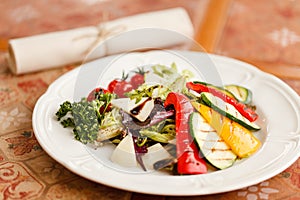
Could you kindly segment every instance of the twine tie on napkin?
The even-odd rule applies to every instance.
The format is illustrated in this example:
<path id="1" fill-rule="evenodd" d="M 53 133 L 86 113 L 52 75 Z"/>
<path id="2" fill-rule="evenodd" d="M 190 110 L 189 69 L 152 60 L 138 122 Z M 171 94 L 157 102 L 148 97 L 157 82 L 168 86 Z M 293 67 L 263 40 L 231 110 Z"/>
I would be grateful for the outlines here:
<path id="1" fill-rule="evenodd" d="M 84 57 L 86 56 L 95 48 L 102 42 L 111 36 L 113 36 L 121 33 L 126 30 L 126 26 L 124 25 L 119 25 L 109 28 L 106 27 L 105 24 L 100 24 L 97 26 L 95 26 L 98 32 L 95 36 L 95 34 L 85 34 L 81 36 L 77 37 L 76 37 L 72 40 L 74 41 L 82 39 L 89 37 L 96 37 L 95 40 L 90 47 L 83 52 Z M 105 57 L 107 54 L 107 45 L 104 45 L 105 52 L 104 55 Z"/>

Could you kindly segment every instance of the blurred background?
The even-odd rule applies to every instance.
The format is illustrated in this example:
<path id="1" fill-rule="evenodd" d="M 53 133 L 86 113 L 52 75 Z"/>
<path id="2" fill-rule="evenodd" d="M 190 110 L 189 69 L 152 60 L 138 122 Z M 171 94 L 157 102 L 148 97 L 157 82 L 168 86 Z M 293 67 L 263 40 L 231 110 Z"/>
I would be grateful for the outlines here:
<path id="1" fill-rule="evenodd" d="M 144 12 L 158 10 L 175 7 L 182 7 L 186 9 L 189 14 L 195 29 L 195 40 L 210 52 L 240 59 L 256 65 L 263 70 L 288 79 L 300 77 L 300 71 L 299 67 L 300 61 L 299 57 L 300 53 L 300 5 L 299 0 L 270 0 L 258 1 L 254 3 L 250 0 L 179 0 L 175 1 L 167 0 L 157 0 L 153 1 L 141 0 L 43 0 L 40 1 L 30 0 L 21 1 L 17 0 L 2 0 L 0 6 L 1 11 L 0 16 L 0 51 L 3 52 L 7 50 L 7 41 L 11 38 L 21 37 L 43 33 L 64 30 L 92 25 L 126 16 Z"/>

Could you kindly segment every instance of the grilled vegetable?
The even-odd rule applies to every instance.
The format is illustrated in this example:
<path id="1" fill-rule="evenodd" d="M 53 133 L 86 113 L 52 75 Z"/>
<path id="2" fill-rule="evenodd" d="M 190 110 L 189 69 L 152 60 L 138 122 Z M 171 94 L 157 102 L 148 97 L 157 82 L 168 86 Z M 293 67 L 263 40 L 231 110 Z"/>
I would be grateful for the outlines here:
<path id="1" fill-rule="evenodd" d="M 232 166 L 235 161 L 237 156 L 226 143 L 208 123 L 201 115 L 201 114 L 197 112 L 193 112 L 190 116 L 189 121 L 191 133 L 194 137 L 197 144 L 202 153 L 209 163 L 210 163 L 217 168 L 222 169 L 228 168 L 228 167 Z"/>
<path id="2" fill-rule="evenodd" d="M 243 158 L 247 157 L 256 152 L 261 145 L 260 141 L 252 134 L 253 133 L 239 124 L 222 115 L 216 111 L 209 107 L 203 104 L 197 103 L 199 102 L 192 101 L 192 104 L 195 108 L 206 120 L 216 131 L 225 142 L 231 147 L 232 151 L 238 155 L 238 157 Z"/>
<path id="3" fill-rule="evenodd" d="M 177 169 L 179 174 L 202 174 L 207 172 L 207 167 L 204 160 L 199 156 L 198 150 L 196 146 L 191 137 L 189 130 L 188 117 L 194 110 L 188 98 L 182 94 L 172 92 L 168 94 L 165 104 L 164 102 L 165 107 L 174 106 L 175 112 L 176 138 L 177 160 L 178 158 Z"/>
<path id="4" fill-rule="evenodd" d="M 216 86 L 212 84 L 204 82 L 196 81 L 192 82 L 195 84 L 199 83 L 197 84 L 201 84 L 207 86 L 209 88 L 213 88 L 211 89 L 217 90 L 232 98 L 235 98 L 235 96 L 229 91 L 224 88 Z"/>
<path id="5" fill-rule="evenodd" d="M 187 82 L 186 84 L 187 88 L 195 91 L 199 93 L 204 92 L 208 92 L 220 98 L 224 101 L 230 104 L 236 108 L 240 113 L 242 115 L 248 119 L 251 122 L 255 121 L 258 117 L 258 115 L 255 111 L 248 107 L 244 104 L 240 102 L 239 102 L 235 99 L 230 97 L 216 89 L 209 87 L 206 85 L 199 83 Z"/>
<path id="6" fill-rule="evenodd" d="M 252 131 L 256 131 L 260 130 L 260 127 L 254 123 L 249 121 L 248 119 L 241 115 L 237 109 L 235 107 L 228 103 L 223 101 L 223 100 L 218 97 L 215 96 L 210 93 L 206 92 L 202 92 L 201 95 L 201 99 L 204 103 L 218 112 L 223 115 L 238 123 L 248 129 Z"/>
<path id="7" fill-rule="evenodd" d="M 237 85 L 225 85 L 224 88 L 231 93 L 232 93 L 237 100 L 245 104 L 249 104 L 252 100 L 252 94 L 251 90 L 248 89 L 244 87 Z"/>

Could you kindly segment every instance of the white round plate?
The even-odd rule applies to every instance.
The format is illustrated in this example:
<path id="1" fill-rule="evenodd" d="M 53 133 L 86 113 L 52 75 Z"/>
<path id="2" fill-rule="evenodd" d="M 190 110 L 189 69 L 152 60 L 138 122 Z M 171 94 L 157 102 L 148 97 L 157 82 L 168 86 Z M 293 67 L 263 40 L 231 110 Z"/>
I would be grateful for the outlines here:
<path id="1" fill-rule="evenodd" d="M 265 73 L 246 63 L 229 58 L 215 55 L 186 51 L 148 51 L 150 52 L 122 54 L 107 57 L 88 63 L 65 74 L 52 83 L 45 94 L 41 96 L 36 104 L 33 114 L 33 128 L 37 139 L 45 151 L 53 158 L 68 169 L 77 174 L 92 181 L 120 189 L 143 193 L 161 195 L 201 195 L 218 193 L 230 191 L 256 184 L 272 177 L 283 171 L 298 159 L 300 152 L 300 133 L 299 129 L 300 115 L 300 100 L 298 95 L 287 85 L 276 77 Z M 255 135 L 262 141 L 262 147 L 253 155 L 248 158 L 236 163 L 230 168 L 200 175 L 182 176 L 175 176 L 160 172 L 152 172 L 144 173 L 138 170 L 118 168 L 109 159 L 109 149 L 99 150 L 94 150 L 75 140 L 70 129 L 63 128 L 55 118 L 55 114 L 61 103 L 67 100 L 75 101 L 86 95 L 95 87 L 100 85 L 104 87 L 114 78 L 121 77 L 122 71 L 128 71 L 137 67 L 149 64 L 160 64 L 169 65 L 174 61 L 180 70 L 188 69 L 197 75 L 199 79 L 216 84 L 242 84 L 253 91 L 253 102 L 257 107 L 260 117 L 259 123 L 264 128 Z M 94 151 L 99 153 L 90 153 Z"/>

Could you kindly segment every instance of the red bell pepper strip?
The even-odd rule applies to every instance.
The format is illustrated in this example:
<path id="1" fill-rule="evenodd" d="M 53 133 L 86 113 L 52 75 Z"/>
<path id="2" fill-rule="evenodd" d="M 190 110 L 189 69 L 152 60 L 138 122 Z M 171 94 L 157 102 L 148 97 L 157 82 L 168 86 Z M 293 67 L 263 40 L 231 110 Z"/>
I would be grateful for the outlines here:
<path id="1" fill-rule="evenodd" d="M 248 107 L 244 104 L 240 102 L 239 102 L 235 99 L 230 97 L 218 90 L 213 88 L 211 88 L 206 85 L 199 83 L 187 82 L 186 85 L 187 88 L 197 92 L 199 93 L 204 92 L 208 92 L 220 98 L 224 101 L 230 104 L 236 108 L 240 113 L 242 115 L 246 118 L 251 122 L 255 121 L 258 117 L 258 115 L 255 111 Z"/>
<path id="2" fill-rule="evenodd" d="M 190 102 L 188 98 L 182 94 L 173 92 L 168 94 L 168 95 L 164 104 L 165 107 L 172 105 L 174 106 L 175 110 L 176 137 L 176 145 L 177 161 L 178 159 L 177 166 L 177 170 L 179 174 L 202 174 L 207 172 L 207 167 L 205 162 L 199 155 L 198 149 L 193 141 L 189 132 L 189 127 L 188 120 L 189 116 L 194 110 L 194 109 Z"/>

